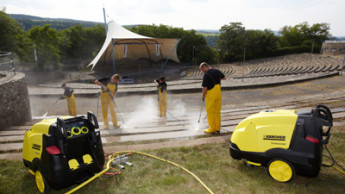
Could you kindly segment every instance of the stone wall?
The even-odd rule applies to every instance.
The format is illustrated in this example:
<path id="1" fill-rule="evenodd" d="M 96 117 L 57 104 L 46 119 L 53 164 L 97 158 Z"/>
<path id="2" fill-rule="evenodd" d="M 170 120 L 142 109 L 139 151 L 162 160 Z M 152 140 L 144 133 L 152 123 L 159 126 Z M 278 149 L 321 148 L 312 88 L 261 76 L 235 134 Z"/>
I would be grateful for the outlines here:
<path id="1" fill-rule="evenodd" d="M 27 84 L 25 78 L 25 74 L 17 72 L 15 76 L 13 72 L 6 72 L 0 71 L 0 130 L 5 130 L 8 126 L 21 124 L 26 121 L 30 121 L 32 119 L 28 91 Z"/>

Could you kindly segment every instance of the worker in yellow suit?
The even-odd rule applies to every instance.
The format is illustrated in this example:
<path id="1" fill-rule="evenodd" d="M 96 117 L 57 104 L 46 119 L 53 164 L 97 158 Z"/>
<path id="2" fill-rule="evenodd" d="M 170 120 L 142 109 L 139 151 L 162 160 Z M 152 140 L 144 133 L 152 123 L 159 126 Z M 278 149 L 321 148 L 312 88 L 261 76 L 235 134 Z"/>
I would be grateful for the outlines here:
<path id="1" fill-rule="evenodd" d="M 160 77 L 160 79 L 153 81 L 156 83 L 158 90 L 158 97 L 159 113 L 159 117 L 166 117 L 167 105 L 167 85 L 165 81 L 165 77 Z"/>
<path id="2" fill-rule="evenodd" d="M 222 72 L 216 69 L 211 68 L 206 62 L 202 62 L 199 67 L 200 69 L 204 74 L 202 84 L 202 100 L 206 99 L 206 109 L 209 128 L 203 131 L 206 133 L 211 133 L 220 132 L 221 124 L 221 85 L 220 87 L 221 80 L 225 80 L 226 78 Z"/>
<path id="3" fill-rule="evenodd" d="M 108 108 L 109 108 L 112 119 L 113 126 L 118 129 L 120 126 L 117 122 L 116 110 L 115 109 L 114 98 L 116 94 L 118 87 L 118 83 L 120 80 L 120 74 L 116 74 L 110 77 L 106 77 L 95 81 L 96 84 L 102 87 L 101 92 L 101 100 L 102 110 L 103 120 L 105 128 L 109 128 L 108 115 Z"/>
<path id="4" fill-rule="evenodd" d="M 64 89 L 64 93 L 62 98 L 61 96 L 62 100 L 64 97 L 67 101 L 67 103 L 69 115 L 76 116 L 77 114 L 76 107 L 76 103 L 73 89 L 71 87 L 67 87 L 65 82 L 60 86 Z"/>

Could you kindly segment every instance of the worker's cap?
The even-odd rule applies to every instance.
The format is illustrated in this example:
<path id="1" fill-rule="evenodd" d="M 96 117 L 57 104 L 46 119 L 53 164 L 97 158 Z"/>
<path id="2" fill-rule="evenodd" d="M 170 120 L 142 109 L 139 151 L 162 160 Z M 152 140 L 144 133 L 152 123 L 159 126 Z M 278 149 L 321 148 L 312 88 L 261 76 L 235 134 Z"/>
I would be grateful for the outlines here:
<path id="1" fill-rule="evenodd" d="M 66 83 L 64 83 L 60 86 L 62 87 L 66 86 Z"/>

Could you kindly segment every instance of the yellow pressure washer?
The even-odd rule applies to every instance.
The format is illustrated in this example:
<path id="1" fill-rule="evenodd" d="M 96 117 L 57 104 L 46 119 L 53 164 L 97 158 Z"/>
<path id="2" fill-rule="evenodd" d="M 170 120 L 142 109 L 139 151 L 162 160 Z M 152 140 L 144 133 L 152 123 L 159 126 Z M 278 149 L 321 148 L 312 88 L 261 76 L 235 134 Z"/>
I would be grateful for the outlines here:
<path id="1" fill-rule="evenodd" d="M 103 166 L 105 161 L 104 154 L 97 118 L 92 112 L 88 112 L 87 117 L 83 116 L 69 117 L 71 116 L 45 119 L 33 125 L 29 130 L 25 132 L 22 155 L 24 164 L 35 177 L 37 188 L 42 193 L 47 192 L 50 187 L 57 190 L 66 188 L 72 185 L 81 183 L 103 170 Z"/>
<path id="2" fill-rule="evenodd" d="M 314 109 L 306 111 L 286 110 L 266 110 L 248 117 L 239 123 L 235 129 L 230 140 L 230 154 L 232 158 L 240 160 L 244 159 L 246 165 L 262 166 L 267 167 L 267 171 L 270 176 L 277 181 L 282 182 L 287 182 L 291 180 L 295 173 L 299 175 L 310 177 L 314 177 L 318 176 L 322 164 L 323 146 L 327 144 L 331 135 L 330 131 L 333 125 L 333 118 L 330 110 L 327 106 L 319 105 Z"/>

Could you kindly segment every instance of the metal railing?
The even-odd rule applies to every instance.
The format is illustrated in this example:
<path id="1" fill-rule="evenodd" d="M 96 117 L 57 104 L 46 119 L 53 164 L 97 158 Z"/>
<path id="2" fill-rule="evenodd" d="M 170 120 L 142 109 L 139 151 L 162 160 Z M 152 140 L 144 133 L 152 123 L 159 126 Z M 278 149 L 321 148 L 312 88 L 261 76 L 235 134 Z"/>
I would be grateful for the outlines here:
<path id="1" fill-rule="evenodd" d="M 0 51 L 0 70 L 11 71 L 13 71 L 14 74 L 16 74 L 15 69 L 16 71 L 13 61 L 13 54 L 10 52 L 6 52 Z"/>

